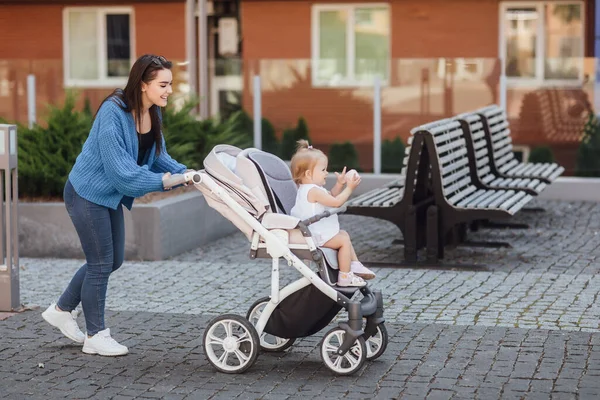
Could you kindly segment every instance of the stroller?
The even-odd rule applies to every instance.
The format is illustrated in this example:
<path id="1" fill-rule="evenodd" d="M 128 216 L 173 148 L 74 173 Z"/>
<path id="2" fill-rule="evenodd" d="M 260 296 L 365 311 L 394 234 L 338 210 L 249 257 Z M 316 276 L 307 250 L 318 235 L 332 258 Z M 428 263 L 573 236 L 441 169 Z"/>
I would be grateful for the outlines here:
<path id="1" fill-rule="evenodd" d="M 336 250 L 316 247 L 307 226 L 334 213 L 344 212 L 345 208 L 335 209 L 303 221 L 288 215 L 295 201 L 297 188 L 286 163 L 274 155 L 252 148 L 243 150 L 229 145 L 216 145 L 204 161 L 204 170 L 173 177 L 169 186 L 191 181 L 203 193 L 208 204 L 218 211 L 244 233 L 250 242 L 250 258 L 272 258 L 270 296 L 259 299 L 250 307 L 245 318 L 235 314 L 220 315 L 209 322 L 203 337 L 203 347 L 208 360 L 215 369 L 227 373 L 240 373 L 250 368 L 258 357 L 259 350 L 270 352 L 282 351 L 293 345 L 295 339 L 313 335 L 328 325 L 343 307 L 348 313 L 348 321 L 342 322 L 325 334 L 320 346 L 321 359 L 329 369 L 339 375 L 349 375 L 360 369 L 366 361 L 378 358 L 386 349 L 388 337 L 383 318 L 383 302 L 381 292 L 365 286 L 361 288 L 336 286 L 338 271 Z M 299 271 L 301 278 L 280 289 L 279 267 L 282 259 Z M 360 301 L 352 299 L 359 290 L 362 294 Z"/>

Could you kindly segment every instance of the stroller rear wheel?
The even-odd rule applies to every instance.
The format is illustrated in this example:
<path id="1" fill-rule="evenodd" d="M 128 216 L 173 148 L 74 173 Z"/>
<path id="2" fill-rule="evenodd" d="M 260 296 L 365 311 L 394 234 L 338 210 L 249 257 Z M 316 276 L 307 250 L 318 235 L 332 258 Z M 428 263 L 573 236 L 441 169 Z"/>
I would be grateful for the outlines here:
<path id="1" fill-rule="evenodd" d="M 260 349 L 266 352 L 281 352 L 291 347 L 296 340 L 292 338 L 288 339 L 286 338 L 282 338 L 263 332 L 260 336 Z M 250 308 L 246 317 L 250 322 L 255 327 L 265 307 L 270 300 L 270 297 L 263 297 L 255 302 Z"/>
<path id="2" fill-rule="evenodd" d="M 203 342 L 204 351 L 209 362 L 218 370 L 225 373 L 239 373 L 243 372 L 252 366 L 258 356 L 259 342 L 258 335 L 253 325 L 243 317 L 233 314 L 225 314 L 212 319 L 209 323 L 204 333 Z"/>
<path id="3" fill-rule="evenodd" d="M 340 356 L 337 353 L 338 349 L 343 343 L 346 332 L 340 328 L 333 328 L 325 335 L 321 343 L 321 357 L 326 366 L 332 371 L 339 375 L 350 375 L 359 370 L 365 363 L 367 354 L 367 350 L 364 338 L 362 336 L 358 337 L 350 349 L 344 355 Z"/>
<path id="4" fill-rule="evenodd" d="M 381 356 L 384 352 L 387 346 L 388 342 L 388 334 L 385 325 L 382 323 L 377 326 L 375 334 L 367 339 L 366 342 L 367 354 L 366 359 L 369 361 L 373 360 Z"/>

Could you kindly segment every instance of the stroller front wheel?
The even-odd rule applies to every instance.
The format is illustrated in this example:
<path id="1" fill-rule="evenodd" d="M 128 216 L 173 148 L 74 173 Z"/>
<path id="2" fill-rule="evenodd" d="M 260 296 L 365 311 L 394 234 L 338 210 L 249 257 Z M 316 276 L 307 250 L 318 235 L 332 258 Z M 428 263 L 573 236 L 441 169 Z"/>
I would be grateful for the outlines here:
<path id="1" fill-rule="evenodd" d="M 381 356 L 384 352 L 387 346 L 388 342 L 388 334 L 385 325 L 382 323 L 377 326 L 375 334 L 366 340 L 367 355 L 366 359 L 369 361 L 373 360 Z"/>
<path id="2" fill-rule="evenodd" d="M 341 356 L 337 354 L 338 348 L 343 344 L 346 333 L 342 328 L 333 328 L 325 335 L 321 343 L 321 357 L 326 366 L 332 371 L 339 375 L 350 375 L 359 370 L 365 363 L 367 355 L 367 350 L 364 338 L 361 336 L 357 338 L 351 348 L 345 354 Z"/>
<path id="3" fill-rule="evenodd" d="M 282 338 L 263 332 L 260 336 L 260 349 L 266 352 L 281 352 L 287 349 L 293 345 L 295 339 L 291 338 Z M 271 299 L 268 297 L 263 297 L 255 302 L 250 308 L 246 317 L 250 322 L 255 327 L 265 307 Z"/>
<path id="4" fill-rule="evenodd" d="M 239 373 L 243 372 L 252 366 L 258 356 L 259 340 L 258 335 L 253 325 L 243 317 L 233 314 L 225 314 L 212 319 L 209 323 L 204 333 L 203 340 L 204 351 L 208 360 L 212 366 L 221 372 L 228 373 Z"/>

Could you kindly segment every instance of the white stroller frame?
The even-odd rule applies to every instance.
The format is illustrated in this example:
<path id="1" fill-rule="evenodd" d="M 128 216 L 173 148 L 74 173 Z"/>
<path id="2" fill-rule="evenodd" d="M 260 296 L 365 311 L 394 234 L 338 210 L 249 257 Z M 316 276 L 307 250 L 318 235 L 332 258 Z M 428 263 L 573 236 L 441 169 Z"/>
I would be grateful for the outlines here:
<path id="1" fill-rule="evenodd" d="M 257 358 L 259 348 L 265 351 L 282 351 L 290 346 L 296 337 L 285 339 L 272 335 L 277 340 L 275 345 L 264 342 L 265 328 L 277 307 L 287 298 L 311 284 L 340 308 L 332 310 L 337 313 L 341 307 L 348 311 L 348 320 L 326 334 L 321 345 L 321 356 L 327 367 L 337 374 L 349 375 L 361 368 L 365 361 L 379 357 L 385 349 L 388 340 L 383 317 L 383 299 L 380 291 L 372 291 L 366 286 L 362 288 L 335 288 L 320 250 L 316 247 L 307 226 L 334 213 L 342 213 L 346 208 L 336 209 L 305 221 L 283 214 L 270 212 L 271 205 L 264 195 L 264 190 L 271 190 L 263 178 L 263 184 L 248 188 L 250 164 L 243 164 L 250 153 L 261 152 L 256 149 L 241 150 L 229 145 L 217 145 L 204 161 L 205 169 L 174 177 L 164 186 L 171 187 L 184 182 L 192 182 L 205 196 L 207 203 L 233 222 L 251 241 L 251 257 L 268 257 L 272 259 L 270 299 L 264 299 L 251 308 L 246 319 L 234 314 L 222 315 L 210 321 L 205 331 L 203 343 L 208 360 L 217 370 L 228 373 L 239 373 L 249 368 Z M 303 276 L 299 279 L 280 289 L 279 264 L 282 257 Z M 235 157 L 237 163 L 243 165 L 238 174 L 245 177 L 241 179 L 229 168 L 231 175 L 219 169 L 223 162 L 223 155 Z M 320 277 L 296 255 L 293 250 L 314 261 L 319 265 Z M 364 296 L 360 302 L 352 300 L 353 295 L 360 290 Z M 225 339 L 218 337 L 217 330 L 225 331 Z M 363 317 L 368 319 L 363 331 Z M 337 270 L 336 259 L 331 266 Z M 238 364 L 231 365 L 237 358 Z M 299 241 L 298 232 L 303 235 Z M 248 320 L 254 320 L 253 326 Z M 260 173 L 260 166 L 255 166 Z M 289 243 L 296 241 L 302 244 Z"/>

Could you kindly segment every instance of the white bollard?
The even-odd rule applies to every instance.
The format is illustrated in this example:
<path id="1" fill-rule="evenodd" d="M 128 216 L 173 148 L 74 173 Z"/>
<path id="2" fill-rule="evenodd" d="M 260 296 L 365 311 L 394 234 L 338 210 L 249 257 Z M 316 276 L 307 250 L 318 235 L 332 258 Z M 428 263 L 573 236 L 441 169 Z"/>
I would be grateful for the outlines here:
<path id="1" fill-rule="evenodd" d="M 374 174 L 381 174 L 381 87 L 380 78 L 376 76 L 375 80 L 374 85 L 373 125 L 374 138 L 373 139 L 373 148 L 374 166 L 373 170 Z"/>
<path id="2" fill-rule="evenodd" d="M 262 126 L 261 95 L 261 80 L 259 75 L 255 75 L 253 79 L 253 107 L 254 129 L 254 147 L 258 149 L 262 149 L 262 134 L 261 130 Z"/>
<path id="3" fill-rule="evenodd" d="M 28 115 L 28 127 L 31 129 L 35 125 L 36 121 L 36 96 L 35 79 L 35 75 L 29 74 L 27 77 L 27 93 Z"/>
<path id="4" fill-rule="evenodd" d="M 507 85 L 506 76 L 504 75 L 504 71 L 503 71 L 500 77 L 499 91 L 500 103 L 501 108 L 507 112 Z"/>

